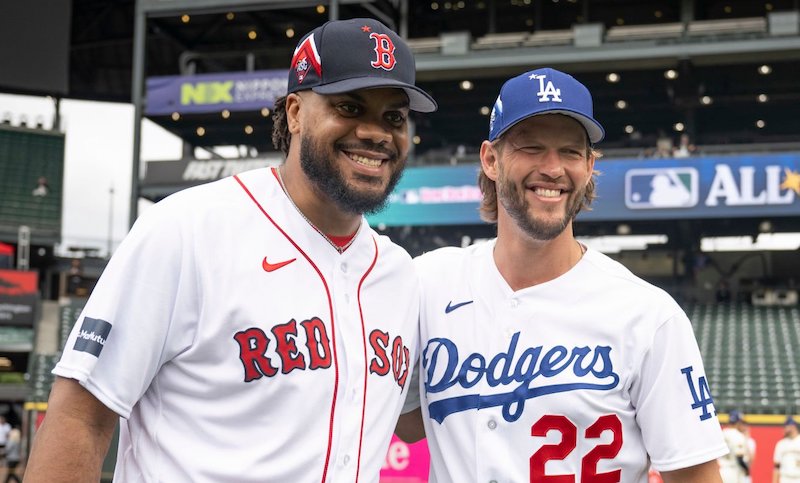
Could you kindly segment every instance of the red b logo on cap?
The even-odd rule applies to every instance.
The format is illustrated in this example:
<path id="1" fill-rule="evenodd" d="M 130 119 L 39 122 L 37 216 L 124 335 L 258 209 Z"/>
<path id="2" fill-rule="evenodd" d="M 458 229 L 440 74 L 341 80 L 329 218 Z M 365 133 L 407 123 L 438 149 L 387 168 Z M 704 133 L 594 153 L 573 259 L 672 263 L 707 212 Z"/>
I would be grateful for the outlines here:
<path id="1" fill-rule="evenodd" d="M 385 34 L 371 33 L 370 38 L 375 40 L 376 44 L 375 49 L 374 49 L 377 55 L 377 59 L 371 63 L 371 66 L 375 68 L 381 68 L 388 71 L 392 70 L 396 64 L 396 60 L 394 55 L 395 47 L 390 37 Z"/>

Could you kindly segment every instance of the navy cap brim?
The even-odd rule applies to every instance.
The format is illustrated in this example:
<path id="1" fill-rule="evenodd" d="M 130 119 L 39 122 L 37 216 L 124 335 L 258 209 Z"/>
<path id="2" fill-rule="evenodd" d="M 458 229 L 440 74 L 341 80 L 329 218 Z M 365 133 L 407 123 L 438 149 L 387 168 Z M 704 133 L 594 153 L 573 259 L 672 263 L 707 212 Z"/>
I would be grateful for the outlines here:
<path id="1" fill-rule="evenodd" d="M 498 138 L 519 122 L 532 117 L 550 114 L 561 114 L 571 117 L 582 124 L 587 133 L 589 139 L 592 144 L 596 144 L 604 138 L 605 134 L 604 130 L 600 124 L 593 119 L 573 111 L 564 109 L 552 109 L 527 115 L 514 120 L 508 124 L 506 128 L 495 135 L 494 139 Z"/>
<path id="2" fill-rule="evenodd" d="M 382 88 L 399 88 L 404 90 L 409 100 L 409 108 L 414 111 L 426 113 L 436 111 L 438 107 L 434 99 L 423 90 L 415 86 L 392 79 L 377 77 L 361 77 L 357 78 L 352 78 L 313 87 L 312 90 L 316 93 L 324 95 L 339 94 L 365 89 Z"/>

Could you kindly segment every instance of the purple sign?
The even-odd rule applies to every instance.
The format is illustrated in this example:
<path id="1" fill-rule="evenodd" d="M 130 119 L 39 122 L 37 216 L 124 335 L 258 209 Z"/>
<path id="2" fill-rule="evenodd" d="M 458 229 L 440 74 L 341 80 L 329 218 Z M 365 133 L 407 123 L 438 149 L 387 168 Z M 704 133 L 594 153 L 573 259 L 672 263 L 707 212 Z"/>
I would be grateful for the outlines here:
<path id="1" fill-rule="evenodd" d="M 147 89 L 145 115 L 168 115 L 176 112 L 180 114 L 197 114 L 218 112 L 224 109 L 231 111 L 250 111 L 273 107 L 275 99 L 286 94 L 288 70 L 267 70 L 265 71 L 216 73 L 187 76 L 167 76 L 151 77 L 147 79 Z"/>

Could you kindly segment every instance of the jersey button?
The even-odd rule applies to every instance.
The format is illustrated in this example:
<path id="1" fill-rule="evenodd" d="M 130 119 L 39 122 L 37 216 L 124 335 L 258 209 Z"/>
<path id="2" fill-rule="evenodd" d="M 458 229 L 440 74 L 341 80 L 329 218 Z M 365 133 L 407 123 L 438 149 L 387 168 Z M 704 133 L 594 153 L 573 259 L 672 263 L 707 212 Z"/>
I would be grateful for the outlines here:
<path id="1" fill-rule="evenodd" d="M 350 462 L 350 457 L 349 455 L 345 455 L 343 458 L 343 464 L 346 465 Z"/>
<path id="2" fill-rule="evenodd" d="M 520 303 L 518 299 L 514 298 L 512 298 L 510 302 L 510 304 L 512 308 L 516 308 L 519 304 Z"/>
<path id="3" fill-rule="evenodd" d="M 490 482 L 488 483 L 498 483 L 497 480 L 490 480 Z"/>
<path id="4" fill-rule="evenodd" d="M 340 268 L 343 273 L 347 273 L 347 270 L 348 268 L 346 263 L 342 263 L 340 267 Z"/>
<path id="5" fill-rule="evenodd" d="M 490 430 L 494 430 L 497 426 L 497 424 L 495 420 L 490 420 L 487 424 L 487 425 Z"/>

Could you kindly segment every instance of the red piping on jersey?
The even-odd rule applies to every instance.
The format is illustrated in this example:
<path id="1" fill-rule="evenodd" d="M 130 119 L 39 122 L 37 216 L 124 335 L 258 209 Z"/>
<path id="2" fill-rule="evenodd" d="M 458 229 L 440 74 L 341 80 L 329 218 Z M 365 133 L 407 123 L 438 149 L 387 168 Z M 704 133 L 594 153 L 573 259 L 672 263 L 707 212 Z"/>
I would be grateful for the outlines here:
<path id="1" fill-rule="evenodd" d="M 311 259 L 297 244 L 269 215 L 237 175 L 233 177 L 265 216 L 275 227 L 302 255 L 314 269 L 319 276 L 324 286 L 327 295 L 330 315 L 331 327 L 331 336 L 333 349 L 334 367 L 335 376 L 334 381 L 333 398 L 331 403 L 328 442 L 324 467 L 321 482 L 324 483 L 327 477 L 327 470 L 329 465 L 333 434 L 334 418 L 338 388 L 339 377 L 338 370 L 338 363 L 336 346 L 334 316 L 329 288 L 325 279 L 321 272 Z M 277 178 L 274 167 L 272 169 L 273 175 Z"/>
<path id="2" fill-rule="evenodd" d="M 361 302 L 361 291 L 364 281 L 371 272 L 375 265 L 378 257 L 378 250 L 377 243 L 373 236 L 373 242 L 375 249 L 375 254 L 371 264 L 359 282 L 357 295 L 358 299 L 358 303 L 362 332 L 362 336 L 364 352 L 364 382 L 361 421 L 359 440 L 358 459 L 355 483 L 357 483 L 360 473 L 360 468 L 364 426 L 367 390 L 368 373 L 369 363 L 367 353 L 367 339 Z"/>

